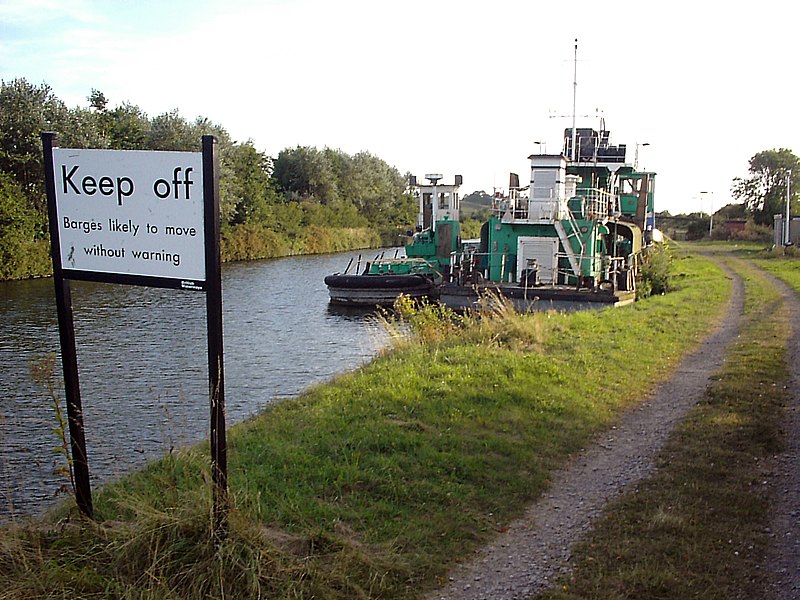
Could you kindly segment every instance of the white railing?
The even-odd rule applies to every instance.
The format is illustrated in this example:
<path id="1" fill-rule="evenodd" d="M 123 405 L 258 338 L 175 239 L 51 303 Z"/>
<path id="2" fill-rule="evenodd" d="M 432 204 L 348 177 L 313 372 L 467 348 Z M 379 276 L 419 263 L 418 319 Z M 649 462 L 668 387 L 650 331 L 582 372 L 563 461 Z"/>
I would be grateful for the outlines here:
<path id="1" fill-rule="evenodd" d="M 584 209 L 585 213 L 584 218 L 591 219 L 606 219 L 615 212 L 616 196 L 604 190 L 595 188 L 577 189 L 576 196 L 584 199 Z"/>
<path id="2" fill-rule="evenodd" d="M 509 253 L 503 252 L 454 252 L 450 254 L 451 268 L 446 280 L 460 285 L 489 281 L 490 271 L 497 268 L 499 260 L 500 276 L 498 283 L 510 283 L 516 281 L 516 272 L 512 272 L 511 266 L 507 260 Z M 611 282 L 616 290 L 618 283 L 618 277 L 621 273 L 630 272 L 633 279 L 638 269 L 638 257 L 634 254 L 623 257 L 579 256 L 579 265 L 586 264 L 582 261 L 590 261 L 590 273 L 600 273 L 598 283 L 604 281 Z M 560 268 L 563 259 L 569 259 L 567 253 L 561 251 L 557 253 L 554 267 L 537 264 L 536 268 L 541 275 L 537 279 L 550 280 L 545 285 L 553 286 L 560 285 L 558 281 L 567 281 L 571 278 L 575 279 L 582 275 L 569 268 Z M 526 280 L 526 287 L 532 287 Z M 630 285 L 635 285 L 633 280 Z"/>

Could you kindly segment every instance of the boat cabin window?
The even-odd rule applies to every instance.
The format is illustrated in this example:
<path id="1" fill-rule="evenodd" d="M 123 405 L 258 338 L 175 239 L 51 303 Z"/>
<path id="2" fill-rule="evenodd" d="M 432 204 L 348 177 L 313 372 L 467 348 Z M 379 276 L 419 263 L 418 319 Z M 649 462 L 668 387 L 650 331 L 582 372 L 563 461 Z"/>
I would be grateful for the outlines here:
<path id="1" fill-rule="evenodd" d="M 627 179 L 623 179 L 621 183 L 622 183 L 622 194 L 629 195 L 638 194 L 641 188 L 641 180 Z"/>
<path id="2" fill-rule="evenodd" d="M 440 192 L 439 195 L 438 209 L 449 209 L 449 204 L 450 192 Z"/>

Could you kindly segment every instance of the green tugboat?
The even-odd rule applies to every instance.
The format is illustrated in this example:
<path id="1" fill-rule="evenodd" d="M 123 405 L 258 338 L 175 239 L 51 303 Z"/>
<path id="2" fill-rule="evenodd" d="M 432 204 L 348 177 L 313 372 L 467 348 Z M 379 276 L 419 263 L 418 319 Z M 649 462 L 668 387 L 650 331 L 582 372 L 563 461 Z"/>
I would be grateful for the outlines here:
<path id="1" fill-rule="evenodd" d="M 621 304 L 635 300 L 636 277 L 640 268 L 642 248 L 654 239 L 654 193 L 655 173 L 637 170 L 635 165 L 626 162 L 626 145 L 611 145 L 610 134 L 601 124 L 601 129 L 565 129 L 563 153 L 531 155 L 531 184 L 520 188 L 518 175 L 511 173 L 508 194 L 495 194 L 492 215 L 482 229 L 478 252 L 463 252 L 453 257 L 453 275 L 439 288 L 440 300 L 447 305 L 460 308 L 471 305 L 482 292 L 492 290 L 527 305 L 532 300 L 577 303 Z"/>
<path id="2" fill-rule="evenodd" d="M 405 245 L 405 258 L 387 258 L 379 256 L 361 266 L 360 259 L 351 273 L 352 261 L 343 273 L 337 273 L 327 276 L 324 280 L 329 290 L 331 302 L 336 304 L 370 306 L 379 305 L 392 305 L 398 296 L 402 294 L 415 298 L 437 299 L 442 285 L 451 279 L 453 257 L 460 255 L 462 249 L 459 218 L 459 189 L 462 183 L 462 176 L 456 175 L 454 184 L 441 184 L 442 174 L 427 174 L 428 184 L 419 184 L 413 175 L 409 182 L 409 191 L 419 202 L 418 220 L 415 231 L 408 231 L 408 241 Z"/>
<path id="3" fill-rule="evenodd" d="M 491 218 L 482 226 L 480 242 L 461 242 L 459 212 L 461 176 L 456 176 L 453 184 L 441 184 L 442 174 L 425 175 L 429 183 L 421 184 L 412 176 L 408 189 L 420 203 L 416 231 L 410 231 L 404 258 L 379 258 L 341 273 L 325 277 L 333 303 L 360 305 L 391 305 L 399 294 L 434 299 L 454 308 L 471 308 L 484 293 L 493 292 L 512 299 L 519 308 L 526 309 L 536 302 L 557 306 L 595 306 L 633 302 L 643 249 L 661 234 L 654 228 L 654 172 L 637 170 L 637 164 L 628 162 L 626 145 L 612 145 L 610 132 L 601 124 L 600 130 L 566 128 L 562 153 L 530 155 L 530 184 L 522 187 L 518 175 L 511 173 L 508 192 L 494 194 Z"/>

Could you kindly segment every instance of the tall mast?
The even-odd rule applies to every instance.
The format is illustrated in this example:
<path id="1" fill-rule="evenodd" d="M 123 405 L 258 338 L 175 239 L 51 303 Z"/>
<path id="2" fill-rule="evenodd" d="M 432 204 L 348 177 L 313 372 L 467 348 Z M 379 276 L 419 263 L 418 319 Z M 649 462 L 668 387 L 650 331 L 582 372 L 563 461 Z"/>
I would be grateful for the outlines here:
<path id="1" fill-rule="evenodd" d="M 572 150 L 571 161 L 576 163 L 577 157 L 577 151 L 576 144 L 577 140 L 576 125 L 576 106 L 577 84 L 577 38 L 575 39 L 574 54 L 574 67 L 573 90 L 573 102 L 572 125 L 572 141 L 571 146 Z"/>

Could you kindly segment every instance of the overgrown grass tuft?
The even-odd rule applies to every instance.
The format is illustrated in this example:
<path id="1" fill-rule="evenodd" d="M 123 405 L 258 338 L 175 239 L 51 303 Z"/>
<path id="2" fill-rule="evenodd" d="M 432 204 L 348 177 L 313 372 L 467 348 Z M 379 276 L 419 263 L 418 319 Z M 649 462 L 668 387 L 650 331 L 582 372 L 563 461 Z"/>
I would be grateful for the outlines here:
<path id="1" fill-rule="evenodd" d="M 478 300 L 476 309 L 460 313 L 440 304 L 414 300 L 405 296 L 399 297 L 391 311 L 382 311 L 379 317 L 380 323 L 395 342 L 395 348 L 402 348 L 408 345 L 441 343 L 446 341 L 457 344 L 473 343 L 480 346 L 505 347 L 520 352 L 541 351 L 550 328 L 550 321 L 555 311 L 521 313 L 516 310 L 510 300 L 491 290 L 487 290 Z"/>
<path id="2" fill-rule="evenodd" d="M 96 498 L 97 525 L 83 523 L 70 512 L 58 521 L 4 530 L 0 546 L 18 549 L 23 559 L 0 572 L 0 583 L 9 597 L 61 595 L 131 597 L 413 598 L 445 576 L 448 567 L 488 540 L 545 490 L 551 473 L 623 411 L 643 397 L 654 381 L 667 377 L 682 354 L 694 347 L 716 322 L 731 288 L 723 273 L 706 259 L 680 254 L 675 257 L 675 291 L 623 308 L 575 313 L 515 314 L 502 305 L 488 307 L 484 315 L 460 319 L 423 307 L 409 313 L 425 343 L 407 342 L 361 369 L 313 389 L 298 399 L 285 401 L 229 431 L 229 475 L 233 506 L 230 532 L 220 548 L 211 544 L 208 454 L 202 447 L 178 452 L 101 491 Z"/>

